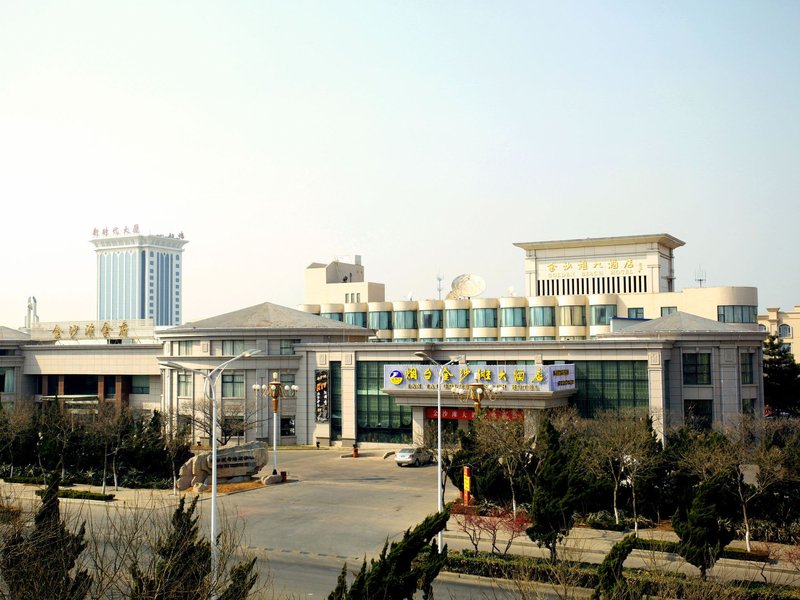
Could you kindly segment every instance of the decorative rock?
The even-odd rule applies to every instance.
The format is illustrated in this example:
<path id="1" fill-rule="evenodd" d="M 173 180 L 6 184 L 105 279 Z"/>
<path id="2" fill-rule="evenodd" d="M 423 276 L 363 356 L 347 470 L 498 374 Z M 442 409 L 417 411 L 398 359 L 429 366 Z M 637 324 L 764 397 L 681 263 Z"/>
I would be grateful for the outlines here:
<path id="1" fill-rule="evenodd" d="M 267 485 L 276 484 L 282 482 L 282 476 L 279 474 L 271 474 L 261 478 L 262 484 Z"/>
<path id="2" fill-rule="evenodd" d="M 263 442 L 252 442 L 244 445 L 228 448 L 218 449 L 217 456 L 217 482 L 227 482 L 231 479 L 244 477 L 247 481 L 266 465 L 268 448 L 267 444 Z M 199 484 L 210 484 L 211 480 L 212 469 L 210 452 L 203 452 L 189 459 L 180 469 L 177 484 L 178 490 L 185 490 L 192 486 L 196 489 Z"/>

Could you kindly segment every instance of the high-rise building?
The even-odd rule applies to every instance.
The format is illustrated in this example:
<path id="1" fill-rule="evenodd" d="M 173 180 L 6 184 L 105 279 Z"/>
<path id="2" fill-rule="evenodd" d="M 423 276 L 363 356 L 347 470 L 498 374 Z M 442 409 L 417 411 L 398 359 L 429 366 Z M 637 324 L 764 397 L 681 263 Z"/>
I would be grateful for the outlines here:
<path id="1" fill-rule="evenodd" d="M 129 233 L 127 226 L 121 233 L 115 228 L 110 235 L 107 229 L 101 231 L 95 230 L 95 238 L 91 240 L 96 249 L 97 261 L 97 320 L 144 319 L 153 319 L 155 326 L 171 326 L 181 324 L 182 317 L 181 302 L 182 260 L 183 246 L 188 242 L 182 235 L 144 235 L 138 233 L 138 226 L 134 226 L 133 233 Z"/>

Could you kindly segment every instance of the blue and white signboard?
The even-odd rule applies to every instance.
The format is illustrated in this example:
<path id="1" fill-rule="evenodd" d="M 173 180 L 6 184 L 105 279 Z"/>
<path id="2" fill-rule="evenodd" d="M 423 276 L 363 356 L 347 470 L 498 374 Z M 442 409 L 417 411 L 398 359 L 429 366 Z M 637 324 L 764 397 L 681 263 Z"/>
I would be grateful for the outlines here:
<path id="1" fill-rule="evenodd" d="M 440 375 L 443 389 L 447 389 L 477 383 L 500 386 L 507 392 L 552 392 L 575 389 L 575 373 L 574 364 L 545 365 L 464 365 L 456 364 L 447 366 L 406 363 L 404 364 L 391 364 L 384 367 L 384 389 L 391 393 L 391 390 L 436 390 Z"/>

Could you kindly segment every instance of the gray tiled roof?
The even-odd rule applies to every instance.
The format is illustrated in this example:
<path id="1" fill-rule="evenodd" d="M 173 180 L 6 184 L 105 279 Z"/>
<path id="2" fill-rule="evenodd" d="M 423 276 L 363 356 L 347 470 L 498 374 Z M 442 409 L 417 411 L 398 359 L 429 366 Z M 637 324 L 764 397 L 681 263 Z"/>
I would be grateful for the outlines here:
<path id="1" fill-rule="evenodd" d="M 356 335 L 360 334 L 366 336 L 371 335 L 371 330 L 286 307 L 267 302 L 220 315 L 188 323 L 165 330 L 163 333 L 178 333 L 182 331 L 201 329 L 310 329 L 342 332 L 346 331 Z"/>
<path id="2" fill-rule="evenodd" d="M 753 327 L 741 324 L 724 323 L 687 313 L 678 311 L 662 317 L 628 326 L 618 332 L 603 336 L 632 335 L 667 333 L 707 332 L 712 333 L 753 332 Z"/>
<path id="3" fill-rule="evenodd" d="M 15 329 L 3 326 L 0 326 L 0 339 L 5 340 L 30 340 L 30 335 Z"/>

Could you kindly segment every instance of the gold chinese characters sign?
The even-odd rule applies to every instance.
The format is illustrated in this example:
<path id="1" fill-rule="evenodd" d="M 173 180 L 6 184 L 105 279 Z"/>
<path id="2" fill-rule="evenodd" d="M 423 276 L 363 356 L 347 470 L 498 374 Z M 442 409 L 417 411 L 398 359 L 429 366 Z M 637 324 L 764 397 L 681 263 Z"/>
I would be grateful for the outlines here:
<path id="1" fill-rule="evenodd" d="M 69 340 L 103 338 L 128 338 L 130 329 L 127 321 L 115 322 L 117 321 L 104 321 L 102 322 L 88 322 L 63 324 L 59 323 L 53 324 L 49 332 L 54 340 Z"/>
<path id="2" fill-rule="evenodd" d="M 446 389 L 476 383 L 484 383 L 488 385 L 500 386 L 506 391 L 513 392 L 575 390 L 575 372 L 573 364 L 557 365 L 473 365 L 454 365 L 443 367 L 436 365 L 404 364 L 392 364 L 384 366 L 384 390 L 389 394 L 393 390 L 436 390 L 441 369 L 442 388 Z"/>
<path id="3" fill-rule="evenodd" d="M 638 275 L 644 273 L 644 261 L 629 258 L 615 258 L 606 260 L 583 260 L 571 262 L 551 262 L 546 265 L 546 272 L 542 274 L 552 279 L 560 279 L 592 277 Z"/>

